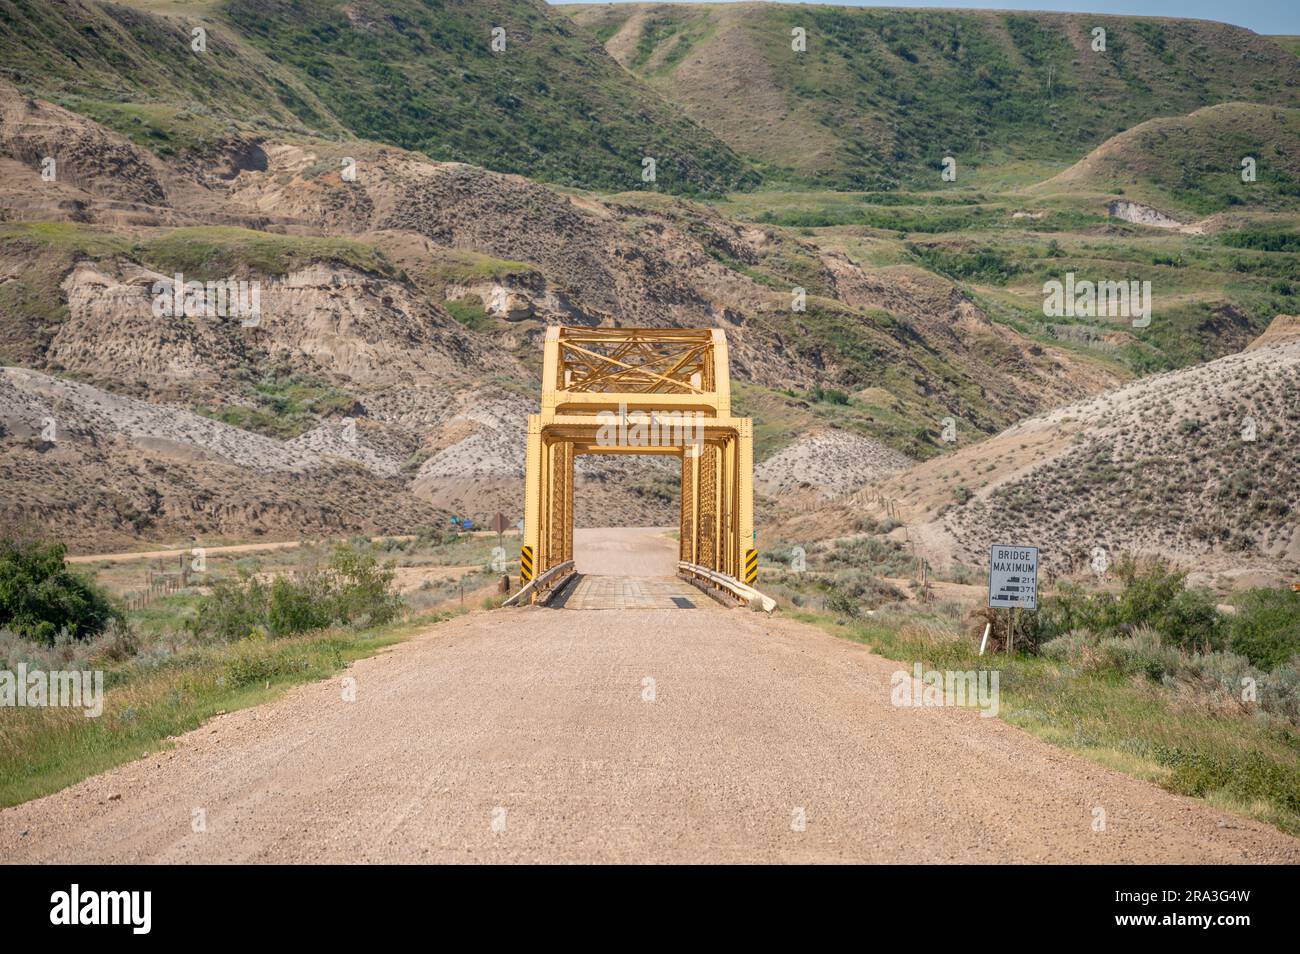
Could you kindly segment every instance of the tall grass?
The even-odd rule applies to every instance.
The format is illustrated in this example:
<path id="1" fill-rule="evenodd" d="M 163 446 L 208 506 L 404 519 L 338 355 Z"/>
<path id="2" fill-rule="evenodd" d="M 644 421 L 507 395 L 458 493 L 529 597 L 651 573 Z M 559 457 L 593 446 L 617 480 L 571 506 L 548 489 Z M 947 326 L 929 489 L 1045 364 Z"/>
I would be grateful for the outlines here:
<path id="1" fill-rule="evenodd" d="M 352 662 L 450 615 L 422 600 L 409 621 L 397 622 L 405 607 L 393 587 L 394 567 L 380 563 L 368 546 L 349 544 L 336 547 L 324 565 L 270 578 L 243 568 L 237 576 L 215 581 L 208 595 L 185 593 L 165 599 L 126 619 L 116 618 L 97 635 L 86 629 L 58 624 L 48 640 L 0 628 L 0 663 L 4 668 L 100 670 L 105 674 L 103 714 L 87 719 L 82 709 L 50 706 L 6 708 L 0 723 L 0 807 L 53 792 L 83 778 L 166 746 L 168 738 L 193 729 L 215 714 L 266 701 L 288 685 L 325 678 Z M 35 620 L 60 622 L 63 602 L 35 597 L 59 592 L 67 574 L 60 547 L 32 551 L 45 560 L 22 564 L 30 571 L 4 576 L 16 604 L 41 609 Z"/>
<path id="2" fill-rule="evenodd" d="M 978 654 L 978 642 L 963 631 L 959 606 L 922 610 L 879 610 L 872 618 L 837 618 L 824 613 L 798 612 L 795 617 L 820 626 L 833 634 L 869 645 L 873 651 L 910 668 L 917 660 L 927 669 L 968 671 L 984 668 L 1000 670 L 1001 718 L 1041 738 L 1111 768 L 1157 783 L 1170 791 L 1207 800 L 1218 807 L 1268 822 L 1292 834 L 1300 834 L 1300 734 L 1292 721 L 1256 718 L 1237 704 L 1231 713 L 1195 684 L 1190 670 L 1168 684 L 1152 680 L 1129 646 L 1129 666 L 1081 666 L 1053 655 Z M 1261 686 L 1260 692 L 1287 692 L 1294 701 L 1300 691 L 1300 676 L 1292 671 L 1290 685 Z"/>
<path id="3" fill-rule="evenodd" d="M 1257 589 L 1238 596 L 1235 616 L 1221 616 L 1208 593 L 1187 587 L 1184 577 L 1161 562 L 1119 562 L 1120 589 L 1110 592 L 1068 587 L 1046 598 L 1039 614 L 1025 614 L 1017 635 L 1018 653 L 979 652 L 984 618 L 957 605 L 880 604 L 879 594 L 841 586 L 828 592 L 816 573 L 804 574 L 787 598 L 806 608 L 795 615 L 840 636 L 867 644 L 886 658 L 939 670 L 998 669 L 1001 674 L 1001 717 L 1041 738 L 1114 768 L 1300 835 L 1300 593 Z M 794 575 L 781 577 L 789 590 Z"/>
<path id="4" fill-rule="evenodd" d="M 81 709 L 50 707 L 12 709 L 0 721 L 0 806 L 14 805 L 58 790 L 99 772 L 166 747 L 168 739 L 191 730 L 217 714 L 271 700 L 290 685 L 322 679 L 449 614 L 437 614 L 401 623 L 356 630 L 331 629 L 282 639 L 246 638 L 232 642 L 193 645 L 178 654 L 117 665 L 108 670 L 103 715 L 86 719 Z"/>

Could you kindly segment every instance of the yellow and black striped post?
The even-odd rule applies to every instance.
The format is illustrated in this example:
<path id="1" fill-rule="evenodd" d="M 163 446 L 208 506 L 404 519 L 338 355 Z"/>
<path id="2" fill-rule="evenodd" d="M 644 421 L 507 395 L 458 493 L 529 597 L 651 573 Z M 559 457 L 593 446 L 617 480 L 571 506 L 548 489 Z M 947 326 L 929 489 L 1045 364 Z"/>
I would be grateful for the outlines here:
<path id="1" fill-rule="evenodd" d="M 758 576 L 758 554 L 756 549 L 751 548 L 746 551 L 744 583 L 752 586 L 757 583 Z"/>
<path id="2" fill-rule="evenodd" d="M 532 547 L 526 545 L 521 548 L 520 571 L 521 585 L 525 585 L 533 579 L 533 551 Z"/>

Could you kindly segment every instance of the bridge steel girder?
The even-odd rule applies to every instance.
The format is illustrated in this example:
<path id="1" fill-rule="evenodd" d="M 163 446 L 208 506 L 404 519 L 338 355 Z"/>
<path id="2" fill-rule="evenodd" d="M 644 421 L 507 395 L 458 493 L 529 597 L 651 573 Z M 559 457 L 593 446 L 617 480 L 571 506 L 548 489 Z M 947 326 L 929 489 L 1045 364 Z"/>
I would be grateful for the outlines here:
<path id="1" fill-rule="evenodd" d="M 528 418 L 524 528 L 521 552 L 522 582 L 526 584 L 573 558 L 574 462 L 582 454 L 658 454 L 680 459 L 680 560 L 753 584 L 757 578 L 753 511 L 753 420 L 731 417 L 729 367 L 725 333 L 720 329 L 589 328 L 550 326 L 544 344 L 541 410 Z"/>

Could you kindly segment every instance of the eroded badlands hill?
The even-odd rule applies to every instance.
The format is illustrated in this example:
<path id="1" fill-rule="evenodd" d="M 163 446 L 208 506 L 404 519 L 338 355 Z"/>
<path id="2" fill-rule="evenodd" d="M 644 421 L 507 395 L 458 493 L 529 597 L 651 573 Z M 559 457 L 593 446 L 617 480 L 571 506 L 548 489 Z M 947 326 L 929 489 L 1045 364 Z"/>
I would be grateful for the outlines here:
<path id="1" fill-rule="evenodd" d="M 180 161 L 157 154 L 73 112 L 0 87 L 0 342 L 6 362 L 148 402 L 168 413 L 206 415 L 257 435 L 316 444 L 352 419 L 366 451 L 331 440 L 316 448 L 386 481 L 427 507 L 486 517 L 497 509 L 518 512 L 525 416 L 536 403 L 541 334 L 549 322 L 723 327 L 730 337 L 733 375 L 748 385 L 740 409 L 771 422 L 759 449 L 767 457 L 792 444 L 800 430 L 776 425 L 796 419 L 853 433 L 810 482 L 839 490 L 858 486 L 875 474 L 869 462 L 934 451 L 927 432 L 949 414 L 984 432 L 1114 382 L 1112 373 L 1069 351 L 1040 346 L 993 322 L 952 283 L 916 269 L 868 270 L 779 229 L 738 224 L 699 204 L 652 194 L 570 195 L 525 179 L 364 142 L 231 136 Z M 674 488 L 664 468 L 594 458 L 583 466 L 584 522 L 671 522 Z M 261 321 L 156 317 L 152 301 L 178 272 L 186 281 L 244 280 L 260 284 Z M 76 508 L 51 506 L 48 492 L 28 516 L 55 529 Z M 376 526 L 386 521 L 363 492 L 349 499 L 357 523 Z M 104 536 L 145 534 L 140 522 L 111 515 Z M 831 389 L 864 396 L 849 406 L 807 397 Z M 774 490 L 788 482 L 792 449 L 771 468 Z M 257 491 L 250 488 L 228 512 L 251 514 Z M 55 157 L 57 175 L 48 182 L 39 175 L 46 155 Z M 805 289 L 807 308 L 793 309 L 795 288 Z M 113 489 L 108 464 L 95 479 Z M 250 516 L 249 531 L 269 529 Z M 233 516 L 220 532 L 237 533 Z"/>
<path id="2" fill-rule="evenodd" d="M 848 522 L 849 514 L 878 508 L 882 496 L 907 525 L 902 534 L 936 566 L 981 566 L 992 543 L 1037 544 L 1049 573 L 1087 573 L 1098 547 L 1113 561 L 1120 553 L 1165 555 L 1198 574 L 1262 570 L 1278 583 L 1300 574 L 1300 341 L 1294 316 L 1281 316 L 1249 349 L 1193 368 L 1156 375 L 1020 422 L 997 435 L 878 481 L 856 497 L 787 521 L 780 531 L 785 539 L 815 539 Z"/>

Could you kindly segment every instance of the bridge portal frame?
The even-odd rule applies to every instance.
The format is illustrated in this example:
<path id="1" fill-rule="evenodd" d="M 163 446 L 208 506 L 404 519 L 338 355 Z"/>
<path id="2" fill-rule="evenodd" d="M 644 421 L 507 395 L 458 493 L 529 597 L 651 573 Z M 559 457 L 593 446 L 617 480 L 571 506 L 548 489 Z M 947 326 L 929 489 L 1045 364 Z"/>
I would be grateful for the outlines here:
<path id="1" fill-rule="evenodd" d="M 541 409 L 528 417 L 524 530 L 521 551 L 521 582 L 527 584 L 573 559 L 574 462 L 582 454 L 650 454 L 676 457 L 680 462 L 679 561 L 753 585 L 758 577 L 753 518 L 753 419 L 732 417 L 727 342 L 722 329 L 595 328 L 550 326 L 544 342 Z"/>

